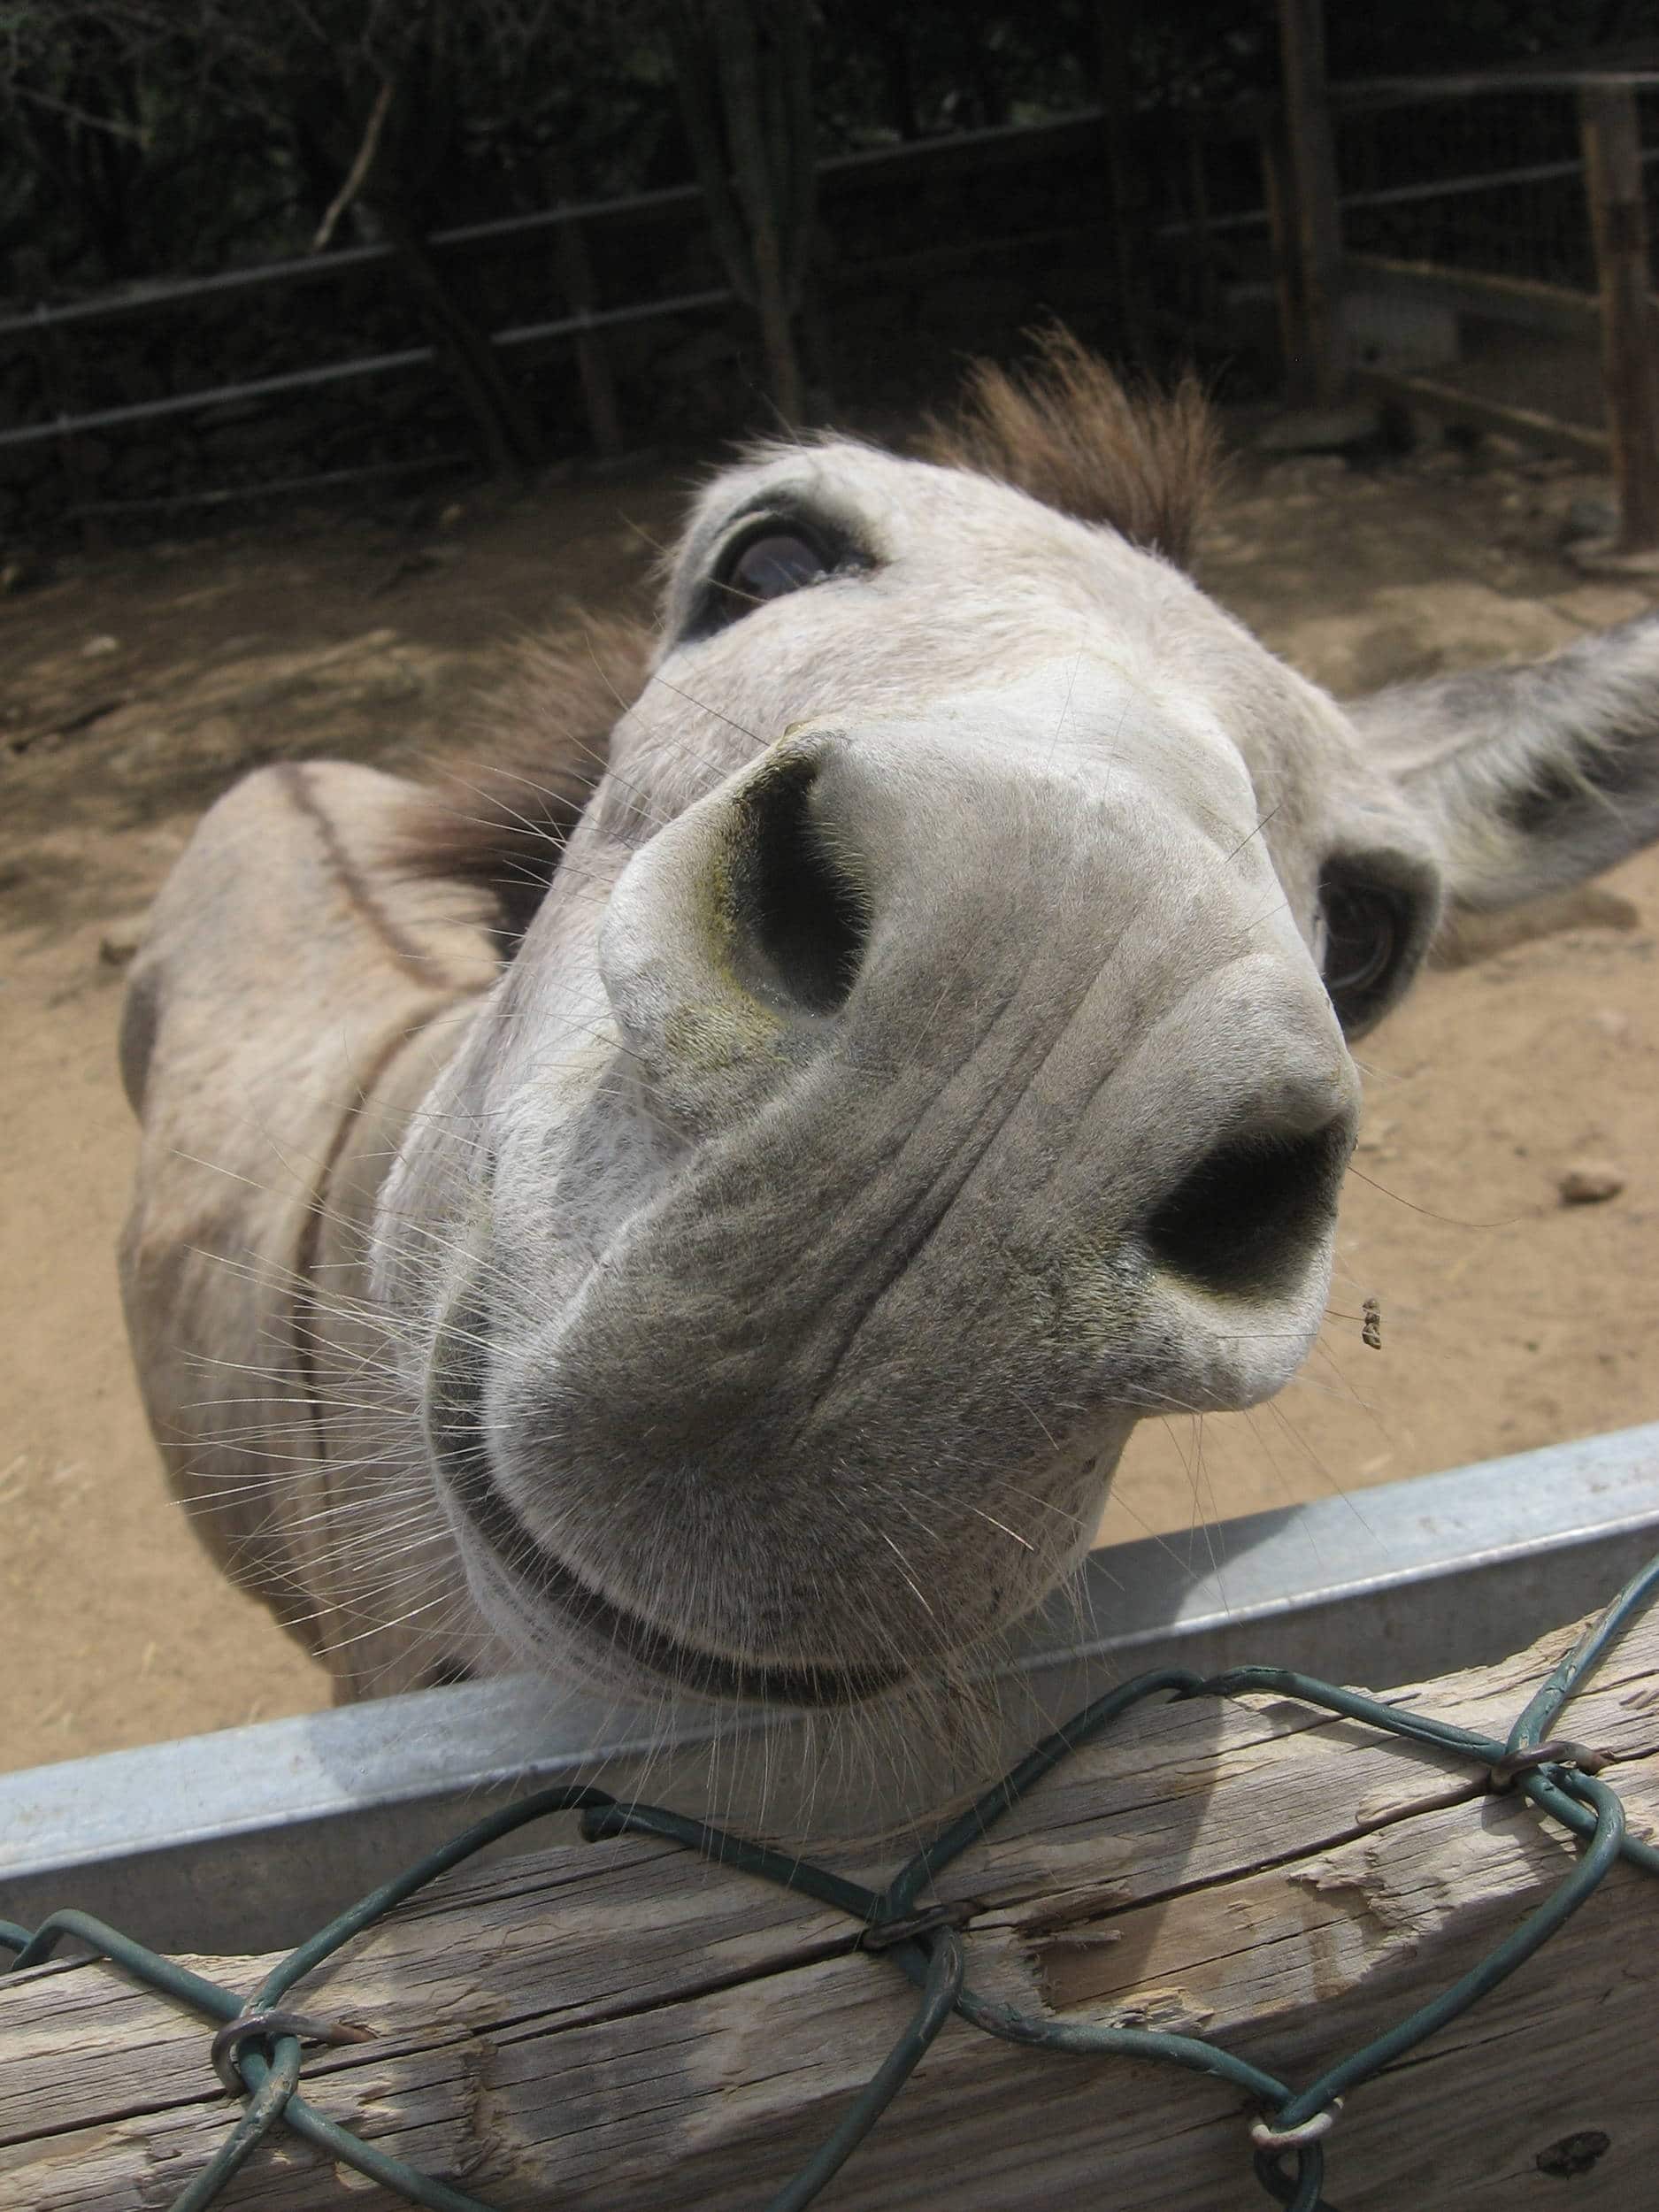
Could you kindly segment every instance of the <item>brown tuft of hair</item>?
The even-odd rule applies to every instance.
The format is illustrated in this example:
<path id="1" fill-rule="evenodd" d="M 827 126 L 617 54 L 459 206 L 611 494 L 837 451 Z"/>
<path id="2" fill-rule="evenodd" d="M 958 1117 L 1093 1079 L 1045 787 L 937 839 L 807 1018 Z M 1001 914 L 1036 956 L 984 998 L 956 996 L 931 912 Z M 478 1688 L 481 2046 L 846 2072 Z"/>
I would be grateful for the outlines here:
<path id="1" fill-rule="evenodd" d="M 651 645 L 650 634 L 637 623 L 614 619 L 588 622 L 580 637 L 522 641 L 479 715 L 476 749 L 439 771 L 431 787 L 421 794 L 398 841 L 393 864 L 412 878 L 457 880 L 486 889 L 495 902 L 509 946 L 523 935 L 554 877 L 565 844 L 605 769 L 610 732 L 644 687 Z"/>
<path id="2" fill-rule="evenodd" d="M 1025 371 L 1009 371 L 987 361 L 972 365 L 956 419 L 930 423 L 921 448 L 927 458 L 995 478 L 1081 521 L 1109 526 L 1138 545 L 1187 567 L 1213 494 L 1221 460 L 1217 423 L 1197 379 L 1189 373 L 1168 393 L 1129 392 L 1110 368 L 1064 326 L 1056 325 L 1033 334 L 1037 360 Z"/>

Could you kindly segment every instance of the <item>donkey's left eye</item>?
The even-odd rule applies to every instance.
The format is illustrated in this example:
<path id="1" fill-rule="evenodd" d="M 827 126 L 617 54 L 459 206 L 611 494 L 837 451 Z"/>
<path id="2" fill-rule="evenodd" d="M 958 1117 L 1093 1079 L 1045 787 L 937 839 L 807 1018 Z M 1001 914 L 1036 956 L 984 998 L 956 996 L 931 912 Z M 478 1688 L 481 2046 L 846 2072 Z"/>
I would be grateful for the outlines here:
<path id="1" fill-rule="evenodd" d="M 831 573 L 833 565 L 824 548 L 812 538 L 795 529 L 773 526 L 743 540 L 726 554 L 713 580 L 729 597 L 728 618 L 733 619 L 749 606 L 764 603 L 816 583 Z"/>
<path id="2" fill-rule="evenodd" d="M 1361 883 L 1333 880 L 1328 874 L 1321 887 L 1324 926 L 1323 979 L 1336 1011 L 1347 1027 L 1364 1020 L 1386 991 L 1402 949 L 1404 932 L 1399 902 L 1390 891 Z"/>

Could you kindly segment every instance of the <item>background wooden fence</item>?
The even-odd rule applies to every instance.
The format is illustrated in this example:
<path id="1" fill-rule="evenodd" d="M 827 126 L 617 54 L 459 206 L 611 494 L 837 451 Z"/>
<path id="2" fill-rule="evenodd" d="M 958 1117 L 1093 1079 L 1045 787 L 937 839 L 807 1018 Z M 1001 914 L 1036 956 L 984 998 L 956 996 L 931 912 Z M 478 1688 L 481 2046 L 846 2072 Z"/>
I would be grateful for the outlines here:
<path id="1" fill-rule="evenodd" d="M 1023 324 L 1059 313 L 1120 358 L 1194 357 L 1248 390 L 1321 403 L 1352 392 L 1555 446 L 1614 472 L 1624 548 L 1659 544 L 1659 402 L 1647 196 L 1659 176 L 1659 71 L 1509 73 L 1326 87 L 1317 38 L 1293 35 L 1317 12 L 1291 0 L 1282 100 L 1125 119 L 1095 107 L 1056 119 L 842 154 L 818 166 L 818 228 L 799 315 L 813 411 L 913 401 L 946 381 L 962 353 L 1015 344 Z M 764 411 L 751 325 L 712 242 L 704 191 L 688 183 L 439 229 L 420 242 L 422 283 L 411 286 L 409 254 L 385 238 L 217 275 L 53 303 L 37 269 L 27 305 L 0 316 L 0 389 L 19 396 L 0 432 L 0 518 L 18 526 L 67 512 L 93 532 L 111 514 L 217 504 L 358 479 L 433 472 L 481 452 L 500 467 L 518 459 L 493 431 L 467 359 L 488 356 L 524 404 L 538 458 L 726 433 Z"/>
<path id="2" fill-rule="evenodd" d="M 470 418 L 476 434 L 483 423 L 452 347 L 410 307 L 402 260 L 390 242 L 375 242 L 182 282 L 167 282 L 59 304 L 39 294 L 24 311 L 0 316 L 0 349 L 31 362 L 34 388 L 19 420 L 0 429 L 0 464 L 56 459 L 58 500 L 84 518 L 132 505 L 192 503 L 317 477 L 170 486 L 152 501 L 122 485 L 112 447 L 154 426 L 229 426 L 349 387 L 451 388 L 435 452 L 426 423 L 411 423 L 404 451 L 357 465 L 381 472 L 453 458 Z M 745 317 L 708 237 L 704 192 L 688 184 L 436 230 L 424 242 L 449 325 L 481 320 L 478 341 L 543 388 L 541 435 L 554 455 L 581 444 L 606 457 L 657 436 L 674 403 L 657 374 L 664 345 L 700 333 L 704 342 L 692 375 L 726 369 L 744 388 L 719 429 L 753 411 L 753 376 L 742 361 Z M 955 279 L 995 289 L 994 270 L 1012 271 L 1003 315 L 1102 311 L 1094 266 L 1107 242 L 1109 178 L 1101 110 L 1086 110 L 1048 123 L 1002 127 L 833 157 L 819 165 L 820 239 L 803 320 L 817 382 L 868 390 L 872 342 L 859 317 L 876 300 L 915 342 L 917 296 L 928 296 L 936 351 L 972 345 L 971 315 L 954 318 L 946 295 Z M 205 326 L 227 316 L 263 316 L 256 373 L 201 377 L 189 372 Z M 311 435 L 288 438 L 314 452 L 360 442 L 317 411 Z M 319 351 L 335 317 L 357 336 L 384 331 L 396 342 Z M 144 325 L 143 346 L 111 352 L 107 333 Z M 111 386 L 140 351 L 137 392 Z M 246 354 L 245 332 L 231 327 L 219 357 Z M 288 329 L 268 326 L 273 311 L 288 314 Z"/>
<path id="3" fill-rule="evenodd" d="M 1273 205 L 1287 371 L 1300 397 L 1327 400 L 1348 389 L 1564 450 L 1612 469 L 1618 511 L 1617 546 L 1629 552 L 1659 546 L 1659 334 L 1651 265 L 1649 200 L 1659 170 L 1659 72 L 1643 71 L 1506 72 L 1325 88 L 1315 69 L 1300 83 L 1289 73 L 1284 185 Z"/>

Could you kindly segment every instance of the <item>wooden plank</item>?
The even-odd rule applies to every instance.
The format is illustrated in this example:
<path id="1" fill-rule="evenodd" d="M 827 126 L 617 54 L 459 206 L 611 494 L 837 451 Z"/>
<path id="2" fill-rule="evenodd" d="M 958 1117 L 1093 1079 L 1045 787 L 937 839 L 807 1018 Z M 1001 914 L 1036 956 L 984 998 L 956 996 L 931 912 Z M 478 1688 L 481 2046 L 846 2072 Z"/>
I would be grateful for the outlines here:
<path id="1" fill-rule="evenodd" d="M 805 2158 L 887 2050 L 914 2001 L 893 1965 L 853 1950 L 845 1917 L 657 1842 L 560 1845 L 459 1872 L 391 1917 L 294 1993 L 307 2009 L 371 2021 L 377 2039 L 311 2058 L 306 2093 L 342 2124 L 504 2208 L 684 2208 L 758 2202 Z M 1490 1797 L 1457 1762 L 1273 1698 L 1141 1706 L 1116 1735 L 1082 1751 L 941 1879 L 941 1894 L 970 1904 L 969 1979 L 983 1993 L 1048 2017 L 1175 2027 L 1208 2034 L 1294 2083 L 1364 2040 L 1473 1963 L 1561 1876 L 1572 1847 L 1519 1800 Z M 1659 2145 L 1649 2029 L 1659 1991 L 1659 1896 L 1652 1881 L 1622 1868 L 1539 1959 L 1390 2076 L 1354 2095 L 1331 2141 L 1331 2195 L 1348 2212 L 1394 2212 L 1406 2201 L 1486 2212 L 1528 2200 L 1560 2139 L 1599 2130 L 1610 2146 L 1577 2181 L 1578 2212 L 1626 2212 L 1648 2186 Z M 833 2185 L 838 2212 L 938 2204 L 943 2185 L 964 2209 L 1048 2206 L 1087 2183 L 1121 2207 L 1201 2212 L 1248 2197 L 1247 2101 L 1221 2083 L 1165 2068 L 1025 2051 L 951 2023 L 880 2128 Z M 0 1982 L 0 2201 L 42 2212 L 153 2212 L 211 2154 L 234 2116 L 205 2062 L 206 2031 L 102 1963 L 50 1964 Z M 1569 1714 L 1573 1734 L 1617 1752 L 1614 1778 L 1639 1830 L 1659 1826 L 1659 1618 L 1634 1629 Z M 224 2196 L 228 2211 L 341 2212 L 396 2201 L 291 2139 L 262 2152 Z M 1511 1661 L 1392 1695 L 1499 1737 L 1569 1638 L 1564 1631 Z M 196 1961 L 219 1981 L 251 1989 L 271 1959 Z"/>
<path id="2" fill-rule="evenodd" d="M 574 346 L 590 433 L 595 451 L 604 458 L 615 458 L 624 450 L 624 437 L 613 374 L 604 338 L 598 330 L 584 327 L 576 333 Z M 557 228 L 555 239 L 557 267 L 567 305 L 578 318 L 592 316 L 598 301 L 586 235 L 575 213 L 576 186 L 572 165 L 565 152 L 554 156 L 555 174 L 562 199 L 570 202 L 572 211 Z"/>
<path id="3" fill-rule="evenodd" d="M 1136 248 L 1137 212 L 1135 198 L 1136 176 L 1131 156 L 1133 125 L 1133 34 L 1136 18 L 1135 0 L 1095 0 L 1094 24 L 1102 103 L 1105 119 L 1103 135 L 1114 303 L 1119 319 L 1115 350 L 1128 358 L 1140 360 L 1145 351 L 1144 331 L 1148 304 L 1143 272 Z"/>
<path id="4" fill-rule="evenodd" d="M 1344 288 L 1382 289 L 1442 304 L 1456 311 L 1525 327 L 1576 336 L 1588 336 L 1600 326 L 1600 304 L 1596 296 L 1540 281 L 1493 275 L 1371 254 L 1348 253 L 1342 261 Z"/>
<path id="5" fill-rule="evenodd" d="M 1604 372 L 1614 471 L 1620 511 L 1618 550 L 1635 551 L 1659 546 L 1659 365 L 1643 184 L 1639 116 L 1633 90 L 1624 87 L 1588 88 L 1580 96 L 1580 123 L 1600 283 Z"/>
<path id="6" fill-rule="evenodd" d="M 1581 456 L 1605 466 L 1611 448 L 1608 433 L 1570 423 L 1534 410 L 1472 394 L 1440 380 L 1402 372 L 1363 367 L 1353 370 L 1351 380 L 1357 389 L 1381 398 L 1397 400 L 1441 418 L 1523 439 L 1550 450 Z"/>
<path id="7" fill-rule="evenodd" d="M 1276 313 L 1281 367 L 1288 398 L 1306 390 L 1309 381 L 1301 365 L 1305 355 L 1302 275 L 1297 237 L 1295 189 L 1283 115 L 1281 111 L 1270 114 L 1263 122 L 1261 146 L 1263 186 L 1271 247 Z"/>
<path id="8" fill-rule="evenodd" d="M 1338 319 L 1341 237 L 1331 111 L 1325 74 L 1323 0 L 1278 0 L 1285 116 L 1285 186 L 1299 272 L 1298 331 L 1289 356 L 1290 396 L 1294 402 L 1329 404 L 1339 394 L 1345 365 Z"/>
<path id="9" fill-rule="evenodd" d="M 1641 90 L 1659 88 L 1659 72 L 1649 68 L 1563 68 L 1529 62 L 1484 68 L 1477 72 L 1347 81 L 1332 88 L 1333 103 L 1346 110 L 1405 104 L 1425 105 L 1440 101 L 1544 92 L 1564 92 L 1590 88 Z"/>

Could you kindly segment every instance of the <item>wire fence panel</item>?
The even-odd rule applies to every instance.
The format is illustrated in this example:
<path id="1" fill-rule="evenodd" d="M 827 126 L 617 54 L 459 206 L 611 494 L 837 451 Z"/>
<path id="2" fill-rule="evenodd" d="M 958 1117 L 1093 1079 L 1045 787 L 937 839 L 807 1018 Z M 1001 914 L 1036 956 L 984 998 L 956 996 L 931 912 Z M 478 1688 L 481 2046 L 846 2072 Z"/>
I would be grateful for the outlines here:
<path id="1" fill-rule="evenodd" d="M 1353 250 L 1502 276 L 1519 277 L 1593 290 L 1596 280 L 1574 100 L 1564 92 L 1525 90 L 1477 100 L 1425 99 L 1410 106 L 1343 109 L 1336 142 L 1340 192 L 1348 204 L 1344 241 Z"/>
<path id="2" fill-rule="evenodd" d="M 1198 2075 L 1247 2103 L 1250 2168 L 1264 2199 L 1300 2212 L 1335 2212 L 1323 2194 L 1327 2159 L 1339 2160 L 1344 2104 L 1496 1993 L 1572 1920 L 1620 1861 L 1646 1875 L 1659 1873 L 1659 1847 L 1628 1830 L 1620 1794 L 1600 1777 L 1617 1754 L 1564 1734 L 1561 1719 L 1659 1594 L 1659 1559 L 1652 1560 L 1584 1631 L 1501 1734 L 1276 1666 L 1238 1667 L 1210 1678 L 1183 1669 L 1156 1670 L 1119 1686 L 1073 1717 L 877 1887 L 660 1807 L 626 1802 L 582 1783 L 537 1793 L 480 1821 L 361 1900 L 272 1967 L 250 1995 L 159 1955 L 86 1914 L 60 1910 L 33 1931 L 0 1923 L 15 1972 L 45 1962 L 67 1940 L 78 1941 L 211 2025 L 211 2066 L 243 2110 L 208 2161 L 172 2193 L 170 2212 L 203 2212 L 280 2131 L 288 2131 L 334 2165 L 434 2212 L 493 2212 L 463 2172 L 425 2172 L 328 2116 L 299 2090 L 304 2055 L 375 2042 L 375 2026 L 304 1999 L 300 1985 L 366 1931 L 482 1848 L 549 1815 L 577 1813 L 588 1840 L 651 1838 L 799 1897 L 848 1924 L 844 1941 L 823 1947 L 823 1971 L 842 1973 L 848 1950 L 877 1954 L 916 1992 L 906 2024 L 792 2178 L 767 2200 L 767 2212 L 794 2212 L 813 2201 L 875 2129 L 951 2019 L 1069 2067 L 1079 2060 L 1138 2062 Z M 1044 1793 L 1087 1746 L 1138 1728 L 1137 1715 L 1170 1699 L 1188 1706 L 1263 1694 L 1405 1741 L 1445 1768 L 1445 1817 L 1483 1823 L 1490 1792 L 1524 1798 L 1578 1847 L 1557 1855 L 1539 1894 L 1486 1952 L 1430 1993 L 1410 1992 L 1386 2026 L 1298 2081 L 1202 2032 L 1202 2021 L 1067 2018 L 1018 2002 L 977 1980 L 972 1929 L 987 1907 L 949 1878 L 958 1861 L 994 1840 L 1007 1816 L 1029 1800 L 1040 1823 Z M 1573 2172 L 1572 2156 L 1601 2156 L 1563 2142 L 1548 2147 L 1569 2162 L 1540 2170 Z M 710 1951 L 703 1978 L 718 1986 L 719 1952 Z M 732 2077 L 714 2061 L 710 2078 L 733 2089 Z M 1074 1865 L 1068 1886 L 1088 1885 L 1087 1866 Z M 1109 1914 L 1122 1870 L 1100 1898 Z M 1621 1705 L 1646 1712 L 1648 1700 L 1626 1694 Z M 1356 1807 L 1360 1829 L 1381 1815 Z"/>

